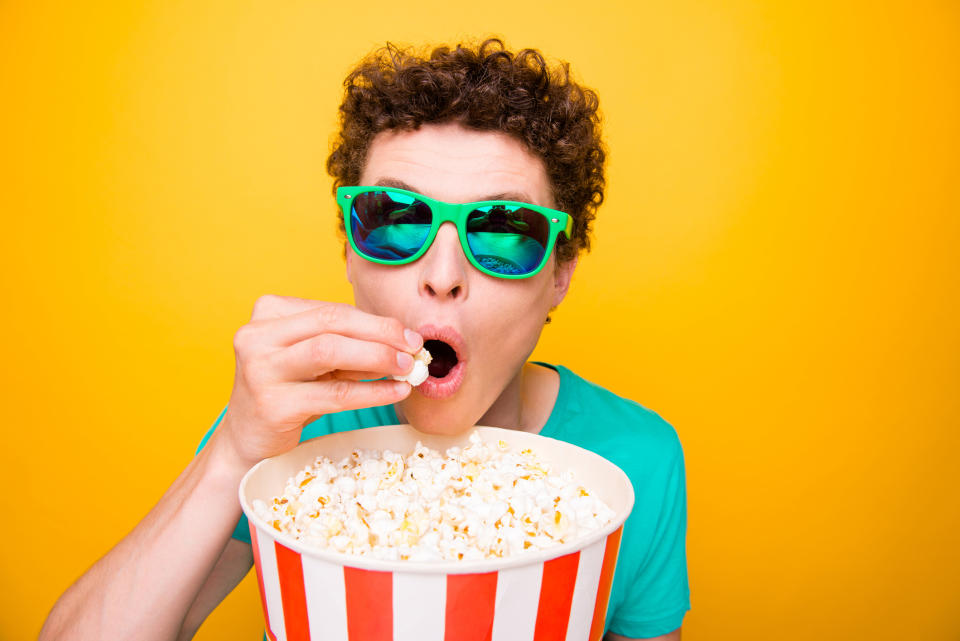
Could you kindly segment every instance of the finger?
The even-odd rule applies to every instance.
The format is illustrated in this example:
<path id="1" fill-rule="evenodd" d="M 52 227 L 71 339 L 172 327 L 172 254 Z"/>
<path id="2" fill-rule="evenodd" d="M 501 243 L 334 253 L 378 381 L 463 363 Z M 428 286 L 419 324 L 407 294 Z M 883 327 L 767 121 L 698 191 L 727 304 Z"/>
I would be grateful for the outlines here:
<path id="1" fill-rule="evenodd" d="M 318 415 L 390 404 L 401 401 L 410 394 L 412 387 L 406 382 L 379 380 L 362 382 L 348 381 L 328 381 L 301 383 L 295 386 L 294 392 L 298 397 L 297 403 L 301 405 L 301 411 L 306 415 Z"/>
<path id="2" fill-rule="evenodd" d="M 377 376 L 392 375 L 404 375 L 412 371 L 414 360 L 410 354 L 381 343 L 347 337 L 337 334 L 321 334 L 272 353 L 268 358 L 275 372 L 282 381 L 311 381 L 322 375 L 336 370 L 372 372 Z"/>
<path id="3" fill-rule="evenodd" d="M 390 345 L 399 350 L 410 353 L 418 351 L 423 345 L 423 338 L 414 331 L 406 329 L 397 319 L 370 314 L 350 305 L 335 303 L 323 303 L 319 306 L 285 317 L 269 319 L 252 323 L 260 331 L 267 335 L 271 344 L 280 346 L 291 345 L 312 337 L 326 333 L 338 334 L 364 340 L 374 341 Z"/>
<path id="4" fill-rule="evenodd" d="M 384 378 L 383 374 L 375 372 L 363 371 L 338 370 L 322 375 L 316 379 L 320 381 L 327 380 L 340 380 L 363 381 L 370 381 Z"/>
<path id="5" fill-rule="evenodd" d="M 254 321 L 286 317 L 325 305 L 323 301 L 276 295 L 263 295 L 255 302 L 251 318 Z"/>

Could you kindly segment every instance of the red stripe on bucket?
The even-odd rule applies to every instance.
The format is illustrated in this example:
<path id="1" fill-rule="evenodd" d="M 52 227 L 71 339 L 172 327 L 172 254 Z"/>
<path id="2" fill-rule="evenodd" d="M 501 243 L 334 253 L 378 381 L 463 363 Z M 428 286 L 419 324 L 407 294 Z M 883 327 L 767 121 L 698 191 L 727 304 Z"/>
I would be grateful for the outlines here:
<path id="1" fill-rule="evenodd" d="M 344 567 L 344 580 L 346 596 L 347 624 L 349 641 L 392 641 L 393 614 L 392 607 L 392 573 Z"/>
<path id="2" fill-rule="evenodd" d="M 255 566 L 259 589 L 260 596 L 266 627 L 267 634 L 273 641 L 275 638 L 270 630 L 269 617 L 266 600 L 263 579 L 261 569 L 261 561 L 257 534 L 254 526 L 250 524 L 250 531 L 253 551 L 255 562 Z"/>
<path id="3" fill-rule="evenodd" d="M 490 641 L 492 636 L 498 572 L 448 575 L 447 579 L 444 641 Z"/>
<path id="4" fill-rule="evenodd" d="M 275 546 L 285 629 L 287 641 L 310 641 L 310 636 L 303 573 L 301 558 L 299 553 L 286 547 L 275 541 Z"/>
<path id="5" fill-rule="evenodd" d="M 534 641 L 562 641 L 566 635 L 579 562 L 579 551 L 548 561 L 544 563 L 535 631 Z"/>
<path id="6" fill-rule="evenodd" d="M 589 641 L 600 641 L 603 635 L 609 598 L 622 532 L 623 525 L 614 532 L 608 536 L 605 549 L 593 618 Z"/>

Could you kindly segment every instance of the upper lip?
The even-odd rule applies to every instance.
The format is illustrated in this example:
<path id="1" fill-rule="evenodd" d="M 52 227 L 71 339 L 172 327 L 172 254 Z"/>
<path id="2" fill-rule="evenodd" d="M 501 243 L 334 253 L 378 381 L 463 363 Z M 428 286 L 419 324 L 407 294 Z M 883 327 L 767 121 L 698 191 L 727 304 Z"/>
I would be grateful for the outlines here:
<path id="1" fill-rule="evenodd" d="M 464 340 L 457 330 L 450 326 L 438 326 L 430 324 L 424 324 L 418 328 L 417 332 L 422 336 L 425 342 L 429 340 L 436 340 L 444 342 L 451 346 L 455 352 L 459 363 L 466 360 L 466 353 L 464 345 Z"/>

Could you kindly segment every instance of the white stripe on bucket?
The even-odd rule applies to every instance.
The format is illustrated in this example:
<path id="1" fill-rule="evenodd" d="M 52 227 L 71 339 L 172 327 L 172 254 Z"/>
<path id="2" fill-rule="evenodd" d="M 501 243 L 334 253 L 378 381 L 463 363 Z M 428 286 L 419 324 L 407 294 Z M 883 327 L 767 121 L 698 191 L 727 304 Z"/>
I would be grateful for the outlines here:
<path id="1" fill-rule="evenodd" d="M 312 637 L 342 641 L 348 640 L 347 624 L 346 597 L 343 570 L 343 566 L 306 555 L 301 555 L 308 619 Z"/>
<path id="2" fill-rule="evenodd" d="M 590 633 L 607 539 L 605 538 L 580 551 L 579 562 L 565 641 L 588 641 Z"/>
<path id="3" fill-rule="evenodd" d="M 392 585 L 393 607 L 393 635 L 395 640 L 443 641 L 445 634 L 445 619 L 447 578 L 445 574 L 427 574 L 394 572 Z"/>
<path id="4" fill-rule="evenodd" d="M 271 536 L 262 534 L 257 537 L 260 554 L 261 568 L 270 627 L 271 631 L 278 641 L 286 641 L 286 637 L 278 571 L 276 556 L 275 543 Z"/>
<path id="5" fill-rule="evenodd" d="M 498 575 L 496 603 L 491 641 L 532 641 L 534 637 L 543 569 L 543 562 L 531 565 L 501 570 Z"/>

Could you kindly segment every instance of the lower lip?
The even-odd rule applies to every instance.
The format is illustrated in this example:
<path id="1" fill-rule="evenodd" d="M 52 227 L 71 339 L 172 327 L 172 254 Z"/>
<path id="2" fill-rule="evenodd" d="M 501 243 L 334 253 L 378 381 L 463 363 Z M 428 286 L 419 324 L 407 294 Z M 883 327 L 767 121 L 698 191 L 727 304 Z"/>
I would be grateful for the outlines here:
<path id="1" fill-rule="evenodd" d="M 429 376 L 426 381 L 415 389 L 428 398 L 435 399 L 444 399 L 454 395 L 462 384 L 465 374 L 465 361 L 459 361 L 444 378 L 437 378 L 433 376 Z"/>

